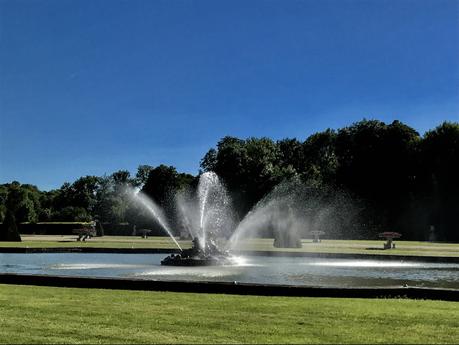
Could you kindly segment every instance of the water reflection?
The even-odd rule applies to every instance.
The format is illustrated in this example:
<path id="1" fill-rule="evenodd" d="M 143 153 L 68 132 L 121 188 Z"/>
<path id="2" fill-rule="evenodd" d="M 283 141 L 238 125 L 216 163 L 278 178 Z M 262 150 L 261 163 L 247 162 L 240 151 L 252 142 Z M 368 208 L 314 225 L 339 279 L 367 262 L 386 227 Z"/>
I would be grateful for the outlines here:
<path id="1" fill-rule="evenodd" d="M 391 267 L 395 268 L 410 267 L 423 267 L 423 263 L 418 263 L 398 262 L 370 260 L 348 260 L 342 259 L 344 260 L 332 260 L 324 262 L 318 262 L 306 263 L 306 265 L 326 266 L 333 267 L 355 267 L 376 268 L 387 268 Z"/>

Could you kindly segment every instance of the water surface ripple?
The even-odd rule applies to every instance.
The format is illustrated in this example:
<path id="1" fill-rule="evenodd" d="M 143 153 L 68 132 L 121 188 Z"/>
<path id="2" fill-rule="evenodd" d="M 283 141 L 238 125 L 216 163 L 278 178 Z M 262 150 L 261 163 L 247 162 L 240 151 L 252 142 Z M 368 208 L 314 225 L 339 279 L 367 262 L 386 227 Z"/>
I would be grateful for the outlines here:
<path id="1" fill-rule="evenodd" d="M 459 289 L 459 263 L 439 263 L 369 260 L 363 260 L 293 257 L 270 257 L 258 256 L 236 257 L 233 265 L 202 267 L 179 267 L 161 266 L 160 262 L 167 254 L 115 254 L 71 253 L 48 253 L 26 254 L 0 253 L 0 273 L 55 275 L 83 277 L 117 277 L 154 280 L 238 282 L 247 283 L 293 285 L 331 287 L 376 287 L 409 286 Z"/>

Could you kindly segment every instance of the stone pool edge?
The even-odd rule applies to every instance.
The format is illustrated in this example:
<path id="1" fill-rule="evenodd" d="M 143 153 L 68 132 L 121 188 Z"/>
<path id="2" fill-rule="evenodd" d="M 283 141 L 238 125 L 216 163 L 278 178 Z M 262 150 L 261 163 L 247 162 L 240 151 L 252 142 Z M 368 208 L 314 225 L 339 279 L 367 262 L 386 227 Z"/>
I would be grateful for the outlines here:
<path id="1" fill-rule="evenodd" d="M 459 289 L 429 288 L 411 287 L 353 288 L 312 287 L 292 285 L 257 284 L 231 282 L 206 282 L 170 281 L 156 281 L 139 279 L 117 278 L 104 278 L 59 276 L 43 275 L 31 275 L 4 273 L 0 275 L 0 284 L 10 284 L 57 287 L 78 288 L 90 288 L 120 290 L 155 291 L 226 294 L 241 295 L 275 296 L 294 297 L 320 297 L 343 298 L 401 298 L 455 301 L 459 301 Z"/>

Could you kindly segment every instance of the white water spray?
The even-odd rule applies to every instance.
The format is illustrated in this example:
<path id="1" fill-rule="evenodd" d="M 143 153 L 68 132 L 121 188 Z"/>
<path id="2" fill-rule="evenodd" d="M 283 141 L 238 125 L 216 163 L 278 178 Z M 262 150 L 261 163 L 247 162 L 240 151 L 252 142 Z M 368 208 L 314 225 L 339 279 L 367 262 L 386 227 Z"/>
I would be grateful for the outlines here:
<path id="1" fill-rule="evenodd" d="M 201 249 L 205 251 L 216 244 L 217 239 L 227 238 L 234 229 L 235 225 L 234 214 L 231 201 L 228 193 L 225 187 L 217 175 L 213 172 L 206 172 L 200 176 L 198 185 L 196 190 L 182 190 L 175 196 L 176 208 L 178 212 L 178 219 L 182 220 L 183 227 L 188 231 L 192 238 L 198 238 Z"/>
<path id="2" fill-rule="evenodd" d="M 212 172 L 207 172 L 202 174 L 199 181 L 198 190 L 199 202 L 200 220 L 199 227 L 201 234 L 203 250 L 205 251 L 207 237 L 204 220 L 205 222 L 206 208 L 210 187 L 215 183 L 218 178 L 216 174 Z"/>
<path id="3" fill-rule="evenodd" d="M 137 192 L 133 190 L 131 194 L 133 200 L 143 207 L 144 209 L 148 211 L 150 215 L 154 218 L 161 227 L 169 236 L 180 250 L 182 249 L 170 230 L 163 212 L 159 206 L 152 200 L 142 192 L 138 191 Z"/>

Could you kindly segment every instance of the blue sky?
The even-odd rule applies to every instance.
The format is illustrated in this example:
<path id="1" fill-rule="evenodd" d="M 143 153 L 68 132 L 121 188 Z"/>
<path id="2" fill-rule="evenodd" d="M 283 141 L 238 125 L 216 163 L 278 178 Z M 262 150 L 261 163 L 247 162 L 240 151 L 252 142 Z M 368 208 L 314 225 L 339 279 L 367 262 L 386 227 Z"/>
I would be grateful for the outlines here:
<path id="1" fill-rule="evenodd" d="M 134 175 L 138 164 L 158 165 L 162 163 L 176 166 L 179 171 L 197 173 L 201 157 L 224 136 L 285 138 L 294 137 L 303 140 L 314 132 L 348 125 L 365 117 L 390 122 L 397 118 L 422 133 L 446 120 L 459 122 L 459 0 L 365 0 L 242 1 L 116 0 L 0 0 L 0 184 L 14 180 L 38 185 L 42 189 L 56 188 L 81 176 L 109 174 L 119 169 L 129 169 Z"/>

